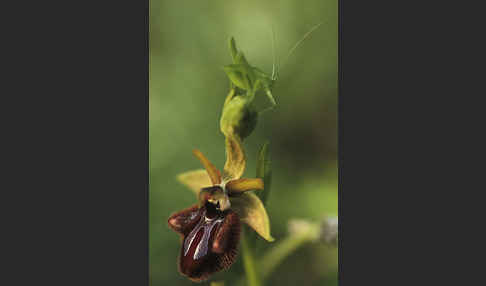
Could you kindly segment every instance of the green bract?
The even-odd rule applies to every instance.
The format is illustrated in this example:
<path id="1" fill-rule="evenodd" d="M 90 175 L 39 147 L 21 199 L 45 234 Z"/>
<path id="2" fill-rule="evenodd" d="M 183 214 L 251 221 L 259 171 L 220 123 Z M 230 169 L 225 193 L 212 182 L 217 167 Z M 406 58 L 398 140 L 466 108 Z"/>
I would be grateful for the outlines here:
<path id="1" fill-rule="evenodd" d="M 272 109 L 276 104 L 271 91 L 276 79 L 268 75 L 259 69 L 250 65 L 241 51 L 237 50 L 235 42 L 231 37 L 229 45 L 231 55 L 234 63 L 223 67 L 230 81 L 230 91 L 225 101 L 220 122 L 220 129 L 225 136 L 233 135 L 238 136 L 241 141 L 249 136 L 256 126 L 259 114 L 253 102 L 256 95 L 261 92 L 267 95 L 270 101 Z"/>

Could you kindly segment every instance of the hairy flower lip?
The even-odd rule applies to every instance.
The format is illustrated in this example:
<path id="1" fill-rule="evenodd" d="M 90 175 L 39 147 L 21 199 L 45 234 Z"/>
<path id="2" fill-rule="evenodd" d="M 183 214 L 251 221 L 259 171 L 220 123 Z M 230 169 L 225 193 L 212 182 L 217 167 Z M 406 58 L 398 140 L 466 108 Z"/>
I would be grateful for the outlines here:
<path id="1" fill-rule="evenodd" d="M 237 249 L 239 243 L 240 227 L 240 221 L 237 213 L 231 210 L 222 211 L 217 209 L 213 204 L 207 201 L 201 206 L 195 205 L 171 215 L 168 220 L 169 227 L 180 234 L 182 238 L 182 245 L 179 256 L 178 263 L 178 268 L 180 272 L 191 280 L 196 282 L 200 282 L 208 279 L 210 275 L 214 273 L 230 267 L 236 259 Z"/>

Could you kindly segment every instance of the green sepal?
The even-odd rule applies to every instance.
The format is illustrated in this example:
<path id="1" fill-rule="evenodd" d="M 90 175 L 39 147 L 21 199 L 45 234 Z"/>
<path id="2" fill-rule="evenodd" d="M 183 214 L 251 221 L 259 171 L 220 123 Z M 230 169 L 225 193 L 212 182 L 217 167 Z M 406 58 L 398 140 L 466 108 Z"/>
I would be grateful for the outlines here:
<path id="1" fill-rule="evenodd" d="M 258 120 L 258 112 L 248 97 L 237 95 L 239 96 L 232 96 L 232 98 L 226 102 L 221 116 L 220 123 L 220 129 L 223 134 L 227 137 L 232 136 L 238 136 L 242 140 L 249 136 L 255 128 Z"/>
<path id="2" fill-rule="evenodd" d="M 223 67 L 223 69 L 229 78 L 232 83 L 238 87 L 245 90 L 250 90 L 251 88 L 251 84 L 250 80 L 248 76 L 248 70 L 244 65 L 240 64 L 231 64 Z"/>
<path id="3" fill-rule="evenodd" d="M 239 216 L 241 221 L 245 223 L 259 234 L 261 237 L 270 242 L 274 241 L 274 239 L 270 233 L 270 224 L 267 212 L 262 202 L 254 193 L 250 192 L 246 192 L 239 195 L 230 197 L 231 207 Z"/>
<path id="4" fill-rule="evenodd" d="M 194 170 L 182 173 L 177 176 L 177 180 L 184 185 L 194 192 L 194 193 L 197 197 L 202 188 L 209 187 L 213 185 L 209 176 L 206 170 L 204 169 L 196 169 L 198 170 Z"/>
<path id="5" fill-rule="evenodd" d="M 234 63 L 238 62 L 237 61 L 237 50 L 235 41 L 233 37 L 231 37 L 229 41 L 229 45 L 230 53 Z"/>

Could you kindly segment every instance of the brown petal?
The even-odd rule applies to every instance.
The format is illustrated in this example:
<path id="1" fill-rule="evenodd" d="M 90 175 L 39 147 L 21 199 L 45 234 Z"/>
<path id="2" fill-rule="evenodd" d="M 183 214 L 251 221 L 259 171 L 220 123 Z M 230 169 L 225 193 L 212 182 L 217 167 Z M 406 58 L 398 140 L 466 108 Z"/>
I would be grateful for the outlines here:
<path id="1" fill-rule="evenodd" d="M 193 281 L 198 282 L 203 281 L 209 278 L 211 274 L 229 268 L 236 259 L 237 249 L 239 241 L 240 229 L 240 225 L 238 215 L 231 211 L 219 213 L 220 215 L 210 220 L 202 218 L 199 222 L 183 240 L 183 245 L 179 259 L 179 271 Z"/>
<path id="2" fill-rule="evenodd" d="M 223 259 L 227 262 L 232 261 L 234 257 L 229 257 L 232 254 L 237 254 L 235 253 L 230 253 L 231 242 L 239 242 L 240 229 L 239 218 L 237 213 L 231 211 L 226 217 L 224 222 L 222 226 L 218 231 L 214 240 L 212 244 L 212 248 L 213 252 L 222 254 L 227 252 L 228 259 Z M 229 267 L 228 262 L 224 266 L 224 268 Z"/>
<path id="3" fill-rule="evenodd" d="M 213 185 L 216 185 L 221 183 L 221 175 L 219 171 L 199 150 L 195 149 L 194 151 L 193 149 L 193 153 L 199 160 L 205 168 L 211 180 Z"/>
<path id="4" fill-rule="evenodd" d="M 264 184 L 262 179 L 258 178 L 242 178 L 240 179 L 232 180 L 227 183 L 226 186 L 230 194 L 233 193 L 240 193 L 252 190 L 263 190 L 264 188 Z"/>
<path id="5" fill-rule="evenodd" d="M 190 207 L 182 210 L 171 215 L 168 220 L 168 224 L 170 228 L 179 233 L 183 235 L 187 234 L 195 225 L 199 221 L 201 217 L 201 213 L 197 204 Z"/>

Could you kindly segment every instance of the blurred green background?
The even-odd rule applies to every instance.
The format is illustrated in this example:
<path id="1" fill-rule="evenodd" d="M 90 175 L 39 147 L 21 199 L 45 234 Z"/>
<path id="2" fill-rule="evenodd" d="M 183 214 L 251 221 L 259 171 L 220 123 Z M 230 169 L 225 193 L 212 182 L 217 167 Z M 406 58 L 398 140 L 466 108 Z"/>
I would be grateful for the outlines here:
<path id="1" fill-rule="evenodd" d="M 278 241 L 287 235 L 287 221 L 292 218 L 320 219 L 324 216 L 336 216 L 338 211 L 337 162 L 337 45 L 338 36 L 337 15 L 337 0 L 277 1 L 176 1 L 150 0 L 150 87 L 149 134 L 150 145 L 149 244 L 151 285 L 194 285 L 177 272 L 176 260 L 180 249 L 179 236 L 166 226 L 169 214 L 196 203 L 194 195 L 175 180 L 178 173 L 202 167 L 190 152 L 195 148 L 199 149 L 221 170 L 225 159 L 223 135 L 219 132 L 219 120 L 223 103 L 228 91 L 229 83 L 221 67 L 231 62 L 227 46 L 228 37 L 234 36 L 238 47 L 243 51 L 251 64 L 271 74 L 272 62 L 271 27 L 275 29 L 277 54 L 282 60 L 293 45 L 311 28 L 318 23 L 323 23 L 294 53 L 280 72 L 280 78 L 273 91 L 278 107 L 260 118 L 256 130 L 245 142 L 248 161 L 245 176 L 254 177 L 257 152 L 265 140 L 269 139 L 272 156 L 273 177 L 272 188 L 267 204 L 273 235 Z M 282 263 L 268 281 L 266 285 L 337 285 L 337 249 L 319 244 L 308 244 L 292 254 Z M 228 271 L 217 274 L 213 278 L 225 280 L 227 286 L 243 273 L 240 254 L 237 261 Z M 262 253 L 272 244 L 263 242 Z"/>

